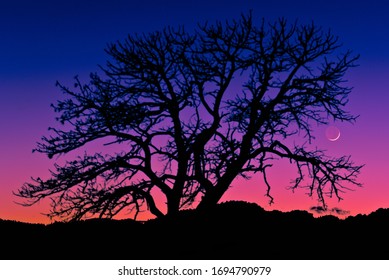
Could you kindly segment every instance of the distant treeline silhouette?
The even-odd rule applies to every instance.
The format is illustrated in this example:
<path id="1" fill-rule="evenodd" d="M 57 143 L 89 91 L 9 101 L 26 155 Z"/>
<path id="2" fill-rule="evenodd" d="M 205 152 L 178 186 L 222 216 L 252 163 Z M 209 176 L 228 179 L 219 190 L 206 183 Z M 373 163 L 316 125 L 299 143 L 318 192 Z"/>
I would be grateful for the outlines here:
<path id="1" fill-rule="evenodd" d="M 368 215 L 349 216 L 343 220 L 331 215 L 316 218 L 309 212 L 297 210 L 289 212 L 267 211 L 256 204 L 238 201 L 232 201 L 219 204 L 210 212 L 204 214 L 191 210 L 182 211 L 174 219 L 166 217 L 142 222 L 135 221 L 130 219 L 124 220 L 94 219 L 75 222 L 56 222 L 48 225 L 32 224 L 6 220 L 0 220 L 0 229 L 3 242 L 9 245 L 0 249 L 1 259 L 146 259 L 294 259 L 381 259 L 387 257 L 381 253 L 389 250 L 387 239 L 387 225 L 389 221 L 389 209 L 379 209 Z"/>

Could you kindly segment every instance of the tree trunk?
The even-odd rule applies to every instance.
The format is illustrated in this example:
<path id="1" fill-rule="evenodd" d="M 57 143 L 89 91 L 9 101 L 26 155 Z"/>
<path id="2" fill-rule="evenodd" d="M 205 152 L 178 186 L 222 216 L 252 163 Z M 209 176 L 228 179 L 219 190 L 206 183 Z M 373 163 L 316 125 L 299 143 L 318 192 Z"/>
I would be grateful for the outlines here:
<path id="1" fill-rule="evenodd" d="M 202 199 L 196 208 L 196 211 L 203 213 L 208 212 L 214 208 L 218 202 L 220 198 L 218 200 L 217 196 L 213 195 L 209 192 L 202 197 Z"/>
<path id="2" fill-rule="evenodd" d="M 208 190 L 203 197 L 196 209 L 201 212 L 207 211 L 212 209 L 217 204 L 224 194 L 228 189 L 232 182 L 236 177 L 243 166 L 245 161 L 238 161 L 232 167 L 228 169 L 224 175 L 214 187 L 214 188 Z"/>
<path id="3" fill-rule="evenodd" d="M 170 216 L 174 216 L 178 214 L 180 205 L 180 201 L 181 197 L 179 195 L 175 195 L 173 192 L 172 194 L 168 196 L 167 203 L 167 214 L 165 215 L 172 217 Z"/>
<path id="4" fill-rule="evenodd" d="M 217 184 L 214 189 L 209 190 L 202 198 L 202 199 L 196 208 L 197 211 L 202 212 L 207 212 L 213 209 L 217 204 L 224 194 L 228 188 L 229 184 L 227 185 L 223 185 Z"/>

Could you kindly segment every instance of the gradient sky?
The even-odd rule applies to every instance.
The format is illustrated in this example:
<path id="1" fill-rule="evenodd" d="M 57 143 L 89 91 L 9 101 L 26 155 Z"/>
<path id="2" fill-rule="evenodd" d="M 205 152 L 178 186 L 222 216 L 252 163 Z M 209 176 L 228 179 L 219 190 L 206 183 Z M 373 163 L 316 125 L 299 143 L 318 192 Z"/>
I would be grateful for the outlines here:
<path id="1" fill-rule="evenodd" d="M 47 127 L 56 125 L 50 104 L 61 97 L 60 90 L 54 86 L 56 81 L 71 85 L 75 74 L 86 79 L 90 72 L 98 71 L 97 64 L 104 64 L 107 58 L 104 49 L 108 43 L 124 39 L 128 33 L 156 31 L 168 25 L 184 25 L 192 29 L 199 22 L 236 18 L 251 9 L 254 17 L 273 20 L 281 16 L 293 21 L 297 19 L 303 24 L 312 21 L 326 29 L 330 28 L 334 34 L 338 35 L 345 48 L 350 49 L 361 55 L 358 67 L 351 69 L 346 77 L 350 86 L 354 87 L 348 106 L 349 111 L 360 116 L 356 124 L 340 125 L 341 137 L 337 142 L 331 142 L 326 139 L 324 127 L 317 130 L 317 143 L 331 155 L 350 155 L 357 164 L 366 164 L 359 178 L 365 187 L 343 194 L 344 200 L 339 203 L 335 199 L 329 201 L 329 206 L 342 208 L 351 214 L 368 213 L 382 207 L 389 207 L 389 192 L 387 176 L 389 169 L 389 113 L 389 4 L 382 1 L 337 1 L 333 0 L 307 1 L 229 1 L 213 0 L 135 1 L 102 0 L 92 1 L 24 1 L 15 0 L 0 2 L 0 218 L 31 222 L 49 222 L 41 213 L 49 210 L 46 202 L 27 208 L 16 204 L 17 198 L 11 194 L 32 177 L 46 178 L 55 160 L 48 160 L 45 155 L 31 152 L 42 136 L 47 134 Z M 281 165 L 273 171 L 272 185 L 275 202 L 270 208 L 264 196 L 265 188 L 259 179 L 254 178 L 240 187 L 238 181 L 223 199 L 243 199 L 256 202 L 267 209 L 277 209 L 285 211 L 296 209 L 307 210 L 317 202 L 305 195 L 303 190 L 292 193 L 285 187 L 292 175 Z"/>

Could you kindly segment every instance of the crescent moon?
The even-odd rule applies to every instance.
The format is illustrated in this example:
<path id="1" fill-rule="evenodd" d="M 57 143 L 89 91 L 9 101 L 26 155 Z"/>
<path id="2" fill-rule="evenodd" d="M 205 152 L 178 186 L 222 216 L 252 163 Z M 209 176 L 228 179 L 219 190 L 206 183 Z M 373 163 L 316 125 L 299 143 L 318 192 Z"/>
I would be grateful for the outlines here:
<path id="1" fill-rule="evenodd" d="M 334 126 L 331 126 L 326 129 L 326 136 L 328 140 L 332 142 L 336 141 L 340 138 L 341 134 L 339 129 L 338 128 Z"/>
<path id="2" fill-rule="evenodd" d="M 341 134 L 340 135 L 340 131 L 337 136 L 335 138 L 331 138 L 328 140 L 332 141 L 335 141 L 339 139 Z"/>

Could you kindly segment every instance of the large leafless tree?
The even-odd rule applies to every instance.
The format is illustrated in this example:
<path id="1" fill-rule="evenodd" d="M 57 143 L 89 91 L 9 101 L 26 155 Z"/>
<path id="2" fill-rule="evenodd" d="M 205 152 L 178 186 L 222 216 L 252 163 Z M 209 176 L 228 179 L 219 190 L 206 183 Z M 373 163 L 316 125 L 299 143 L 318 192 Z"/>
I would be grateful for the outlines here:
<path id="1" fill-rule="evenodd" d="M 256 24 L 250 13 L 235 20 L 201 25 L 193 32 L 188 32 L 183 28 L 167 28 L 159 32 L 140 35 L 130 35 L 126 40 L 109 45 L 106 50 L 110 57 L 101 74 L 92 74 L 87 85 L 76 78 L 74 88 L 58 84 L 66 97 L 52 106 L 59 115 L 58 120 L 64 126 L 50 129 L 52 133 L 38 144 L 36 151 L 47 154 L 50 158 L 85 148 L 91 143 L 104 140 L 113 152 L 86 153 L 62 165 L 56 164 L 50 179 L 35 178 L 21 187 L 16 194 L 25 199 L 24 205 L 31 205 L 47 197 L 52 198 L 52 210 L 50 216 L 65 219 L 79 219 L 92 215 L 111 218 L 124 209 L 133 209 L 136 213 L 145 207 L 155 216 L 174 215 L 183 207 L 192 206 L 205 211 L 219 202 L 235 178 L 261 174 L 269 203 L 273 202 L 267 171 L 273 159 L 287 159 L 296 167 L 297 175 L 290 188 L 308 187 L 310 195 L 315 195 L 324 206 L 327 195 L 341 198 L 340 193 L 352 185 L 360 185 L 356 180 L 362 166 L 354 164 L 347 156 L 337 158 L 329 157 L 322 151 L 312 147 L 313 130 L 317 125 L 337 121 L 355 122 L 356 117 L 345 110 L 351 88 L 345 84 L 344 76 L 349 68 L 354 66 L 358 57 L 346 50 L 342 53 L 338 38 L 313 24 L 288 23 L 284 18 L 270 24 L 262 20 Z M 158 192 L 163 195 L 166 209 L 154 198 Z M 305 139 L 299 142 L 288 139 Z"/>

